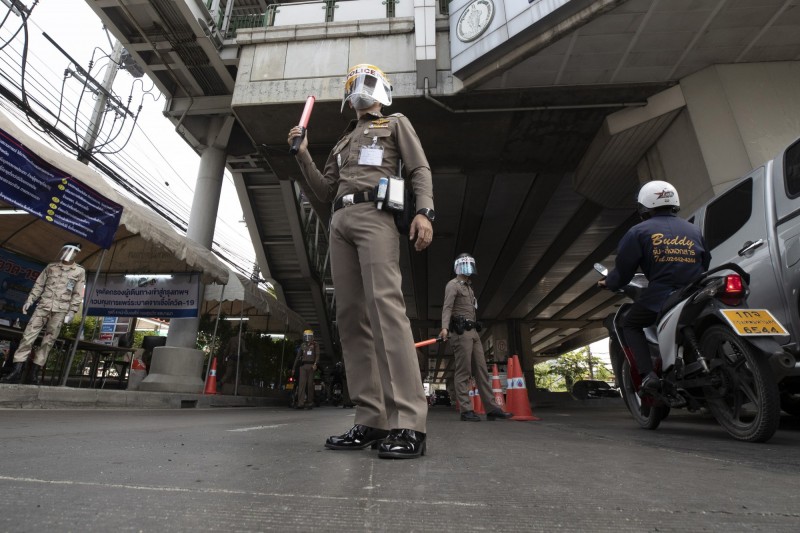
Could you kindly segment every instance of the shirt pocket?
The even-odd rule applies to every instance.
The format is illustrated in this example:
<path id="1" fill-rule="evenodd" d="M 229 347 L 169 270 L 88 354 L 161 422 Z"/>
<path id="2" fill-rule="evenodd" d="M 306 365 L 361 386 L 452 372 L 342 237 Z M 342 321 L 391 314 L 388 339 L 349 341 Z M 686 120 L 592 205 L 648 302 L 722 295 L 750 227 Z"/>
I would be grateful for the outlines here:
<path id="1" fill-rule="evenodd" d="M 374 128 L 366 127 L 361 133 L 360 146 L 371 146 L 375 140 L 378 146 L 382 146 L 391 139 L 392 135 L 391 131 L 389 127 L 380 127 Z"/>

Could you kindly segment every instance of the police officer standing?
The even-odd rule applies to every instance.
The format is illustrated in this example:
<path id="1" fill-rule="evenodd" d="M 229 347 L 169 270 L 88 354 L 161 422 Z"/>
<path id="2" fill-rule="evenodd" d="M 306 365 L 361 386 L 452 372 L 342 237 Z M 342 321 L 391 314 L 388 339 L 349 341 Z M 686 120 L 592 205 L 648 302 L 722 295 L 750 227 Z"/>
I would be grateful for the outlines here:
<path id="1" fill-rule="evenodd" d="M 81 304 L 85 279 L 85 269 L 74 261 L 81 248 L 80 243 L 65 243 L 62 248 L 59 261 L 48 264 L 38 277 L 22 309 L 22 314 L 27 314 L 32 305 L 36 303 L 36 308 L 24 331 L 20 344 L 14 355 L 14 366 L 12 372 L 1 381 L 8 383 L 19 383 L 22 378 L 25 363 L 28 359 L 34 343 L 42 329 L 46 331 L 40 346 L 36 352 L 31 365 L 31 384 L 38 385 L 40 372 L 54 343 L 60 332 L 62 325 L 72 321 Z"/>
<path id="2" fill-rule="evenodd" d="M 637 196 L 637 209 L 643 221 L 628 230 L 618 245 L 615 267 L 605 279 L 598 282 L 598 286 L 616 291 L 628 284 L 640 267 L 648 280 L 648 286 L 626 316 L 622 326 L 624 338 L 633 351 L 639 373 L 642 379 L 641 393 L 646 394 L 660 389 L 660 379 L 654 371 L 644 329 L 654 324 L 665 301 L 671 293 L 688 285 L 697 277 L 709 268 L 711 257 L 698 226 L 675 216 L 681 207 L 677 191 L 670 183 L 663 181 L 651 181 L 642 186 Z"/>
<path id="3" fill-rule="evenodd" d="M 314 401 L 314 373 L 317 368 L 319 360 L 319 351 L 318 346 L 314 338 L 314 334 L 313 330 L 304 330 L 303 335 L 303 341 L 298 350 L 294 366 L 293 374 L 296 374 L 299 368 L 299 380 L 296 409 L 311 409 Z"/>
<path id="4" fill-rule="evenodd" d="M 470 277 L 477 274 L 476 261 L 469 254 L 461 253 L 454 262 L 455 277 L 446 284 L 442 313 L 442 327 L 440 338 L 447 338 L 449 332 L 455 360 L 455 374 L 454 379 L 457 399 L 459 403 L 462 421 L 481 421 L 480 417 L 473 411 L 469 394 L 469 377 L 473 376 L 482 401 L 487 407 L 487 420 L 510 419 L 514 413 L 506 413 L 496 403 L 490 384 L 483 348 L 479 334 L 482 325 L 476 320 L 477 302 L 472 287 Z"/>
<path id="5" fill-rule="evenodd" d="M 307 150 L 308 138 L 303 139 L 296 157 L 306 183 L 321 202 L 332 202 L 333 212 L 330 224 L 331 267 L 336 293 L 336 312 L 351 397 L 356 405 L 355 425 L 346 433 L 328 438 L 325 445 L 328 449 L 349 450 L 377 447 L 381 458 L 413 458 L 425 454 L 427 405 L 413 338 L 401 288 L 402 279 L 399 264 L 399 234 L 389 200 L 402 198 L 378 187 L 387 177 L 397 176 L 400 160 L 405 166 L 407 177 L 399 186 L 412 187 L 417 209 L 409 230 L 409 239 L 414 241 L 417 252 L 426 248 L 432 241 L 433 201 L 432 176 L 427 159 L 410 121 L 403 114 L 383 115 L 380 108 L 392 103 L 391 85 L 383 72 L 376 66 L 361 64 L 351 68 L 346 78 L 342 106 L 349 105 L 357 113 L 328 157 L 322 173 L 318 170 Z M 299 126 L 289 131 L 288 142 L 304 133 Z M 399 180 L 389 180 L 395 188 Z"/>

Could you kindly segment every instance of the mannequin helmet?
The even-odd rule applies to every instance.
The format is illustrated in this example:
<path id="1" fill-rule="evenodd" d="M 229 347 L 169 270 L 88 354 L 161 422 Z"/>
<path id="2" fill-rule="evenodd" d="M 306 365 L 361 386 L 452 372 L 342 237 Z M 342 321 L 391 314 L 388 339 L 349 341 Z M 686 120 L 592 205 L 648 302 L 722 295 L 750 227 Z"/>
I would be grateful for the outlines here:
<path id="1" fill-rule="evenodd" d="M 80 243 L 65 243 L 62 247 L 60 254 L 60 260 L 64 262 L 70 262 L 74 261 L 77 254 L 81 251 L 81 247 Z"/>

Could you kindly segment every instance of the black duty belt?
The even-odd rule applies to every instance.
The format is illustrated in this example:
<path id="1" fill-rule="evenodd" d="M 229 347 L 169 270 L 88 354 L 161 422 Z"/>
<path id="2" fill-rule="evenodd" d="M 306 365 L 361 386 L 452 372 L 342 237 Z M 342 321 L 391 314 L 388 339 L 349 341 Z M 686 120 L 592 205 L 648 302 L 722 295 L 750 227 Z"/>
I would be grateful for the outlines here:
<path id="1" fill-rule="evenodd" d="M 362 191 L 364 192 L 346 194 L 336 199 L 333 204 L 333 212 L 345 207 L 356 204 L 366 202 L 373 201 L 375 197 L 373 191 Z"/>

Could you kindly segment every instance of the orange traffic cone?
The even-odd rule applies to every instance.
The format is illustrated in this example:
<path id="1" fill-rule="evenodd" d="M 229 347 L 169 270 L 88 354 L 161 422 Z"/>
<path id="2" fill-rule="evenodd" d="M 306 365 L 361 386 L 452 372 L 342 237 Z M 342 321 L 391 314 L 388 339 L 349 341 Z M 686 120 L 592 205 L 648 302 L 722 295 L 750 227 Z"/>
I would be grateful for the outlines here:
<path id="1" fill-rule="evenodd" d="M 485 412 L 481 398 L 480 393 L 476 385 L 473 382 L 473 409 L 476 414 L 485 414 Z"/>
<path id="2" fill-rule="evenodd" d="M 495 401 L 498 407 L 499 407 L 505 411 L 505 402 L 502 389 L 500 381 L 498 368 L 496 364 L 493 364 L 492 386 L 492 390 Z"/>
<path id="3" fill-rule="evenodd" d="M 217 394 L 216 379 L 216 371 L 217 367 L 216 362 L 216 357 L 213 357 L 212 363 L 207 380 L 205 387 L 204 394 Z"/>
<path id="4" fill-rule="evenodd" d="M 510 420 L 525 421 L 530 421 L 541 420 L 532 414 L 525 383 L 518 358 L 515 354 L 509 361 L 509 368 L 512 376 L 509 380 L 509 386 L 507 392 L 507 402 L 506 411 L 515 414 Z"/>

